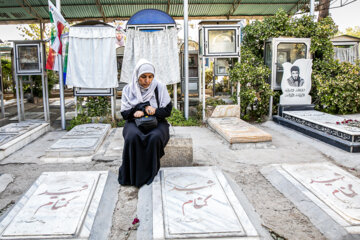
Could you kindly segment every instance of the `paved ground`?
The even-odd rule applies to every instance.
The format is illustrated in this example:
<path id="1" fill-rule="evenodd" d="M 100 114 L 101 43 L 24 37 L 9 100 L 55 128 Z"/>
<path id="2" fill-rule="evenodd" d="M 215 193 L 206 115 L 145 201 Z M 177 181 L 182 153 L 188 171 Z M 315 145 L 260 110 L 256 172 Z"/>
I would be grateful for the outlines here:
<path id="1" fill-rule="evenodd" d="M 287 239 L 325 239 L 322 235 L 301 212 L 263 177 L 259 171 L 264 166 L 275 163 L 331 162 L 343 167 L 354 175 L 360 176 L 360 153 L 351 154 L 278 125 L 272 122 L 267 122 L 258 126 L 273 136 L 273 148 L 263 149 L 231 150 L 227 142 L 217 134 L 205 127 L 176 127 L 172 129 L 177 133 L 188 134 L 193 138 L 194 150 L 194 166 L 218 166 L 230 176 L 241 188 L 262 219 L 264 227 Z M 113 158 L 109 162 L 91 161 L 80 163 L 63 163 L 49 164 L 42 161 L 45 150 L 66 132 L 54 129 L 53 130 L 0 162 L 0 172 L 14 175 L 15 179 L 0 196 L 0 216 L 13 205 L 43 171 L 99 170 L 108 170 L 116 173 L 121 163 L 121 156 Z M 113 224 L 110 239 L 136 239 L 136 230 L 129 230 L 132 221 L 136 214 L 136 209 L 138 190 L 132 187 L 121 187 L 119 191 L 119 199 L 113 217 Z M 104 144 L 104 148 L 113 148 L 111 149 L 101 149 L 115 152 L 122 148 L 116 145 L 122 129 L 116 129 L 106 141 L 112 144 Z"/>
<path id="2" fill-rule="evenodd" d="M 176 127 L 172 129 L 176 133 L 188 134 L 193 138 L 194 166 L 217 166 L 225 172 L 238 184 L 262 219 L 264 227 L 282 237 L 289 239 L 326 239 L 298 209 L 269 183 L 260 173 L 260 169 L 268 164 L 279 163 L 326 162 L 331 162 L 342 167 L 360 178 L 360 153 L 349 153 L 281 126 L 270 121 L 258 126 L 273 136 L 273 148 L 257 149 L 231 150 L 228 143 L 220 136 L 206 127 Z M 60 123 L 52 124 L 52 130 L 32 143 L 4 159 L 0 161 L 0 174 L 5 173 L 13 174 L 15 179 L 0 196 L 0 216 L 12 206 L 31 185 L 40 174 L 45 171 L 63 171 L 84 170 L 88 171 L 101 170 L 108 170 L 117 174 L 118 169 L 121 164 L 122 143 L 121 139 L 121 128 L 114 130 L 105 141 L 100 152 L 107 154 L 109 161 L 91 161 L 91 157 L 80 163 L 45 163 L 43 157 L 47 148 L 66 132 L 59 130 Z M 133 219 L 136 217 L 138 189 L 131 187 L 120 187 L 119 192 L 119 198 L 113 216 L 113 223 L 110 240 L 136 239 L 136 230 L 131 229 Z M 27 111 L 41 111 L 41 107 L 29 103 L 25 105 Z M 59 110 L 52 108 L 52 121 L 59 117 Z M 7 107 L 7 111 L 12 115 L 16 115 L 16 105 L 11 107 Z M 345 117 L 360 119 L 360 114 Z"/>

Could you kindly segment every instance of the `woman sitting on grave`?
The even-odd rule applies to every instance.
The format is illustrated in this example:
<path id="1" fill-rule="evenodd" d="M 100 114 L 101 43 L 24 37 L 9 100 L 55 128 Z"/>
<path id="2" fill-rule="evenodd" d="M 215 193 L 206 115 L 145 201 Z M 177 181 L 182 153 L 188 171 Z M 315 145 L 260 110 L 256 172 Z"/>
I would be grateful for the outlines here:
<path id="1" fill-rule="evenodd" d="M 121 113 L 126 122 L 123 131 L 123 136 L 125 141 L 122 158 L 123 162 L 119 170 L 119 175 L 118 180 L 121 185 L 131 185 L 139 187 L 145 184 L 150 184 L 157 174 L 160 167 L 160 159 L 164 154 L 164 149 L 169 139 L 169 125 L 165 118 L 170 116 L 172 108 L 172 104 L 166 86 L 156 80 L 156 75 L 154 66 L 145 59 L 141 59 L 137 64 L 134 70 L 131 83 L 127 84 L 122 91 L 122 96 Z M 152 129 L 141 128 L 141 122 L 150 119 L 157 121 L 157 125 L 151 127 Z"/>

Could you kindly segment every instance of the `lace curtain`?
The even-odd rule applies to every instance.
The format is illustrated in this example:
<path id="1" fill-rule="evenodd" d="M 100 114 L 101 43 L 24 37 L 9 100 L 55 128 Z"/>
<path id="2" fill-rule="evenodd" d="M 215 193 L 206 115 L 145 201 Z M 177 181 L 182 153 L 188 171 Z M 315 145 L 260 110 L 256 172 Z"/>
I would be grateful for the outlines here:
<path id="1" fill-rule="evenodd" d="M 335 59 L 339 59 L 342 62 L 346 61 L 351 63 L 354 64 L 355 62 L 355 60 L 359 59 L 359 47 L 358 45 L 354 45 L 354 46 L 347 48 L 342 48 L 334 47 L 334 55 Z"/>
<path id="2" fill-rule="evenodd" d="M 67 84 L 75 87 L 92 88 L 114 88 L 118 86 L 115 38 L 116 37 L 115 28 L 109 27 L 98 27 L 95 26 L 91 27 L 71 27 L 69 33 L 69 47 L 68 56 L 67 79 Z"/>
<path id="3" fill-rule="evenodd" d="M 138 60 L 144 58 L 154 64 L 156 79 L 165 84 L 172 84 L 180 82 L 179 57 L 177 42 L 177 30 L 174 28 L 165 30 L 152 32 L 145 32 L 128 29 L 126 36 L 126 42 L 120 81 L 128 83 L 131 82 L 133 70 Z"/>

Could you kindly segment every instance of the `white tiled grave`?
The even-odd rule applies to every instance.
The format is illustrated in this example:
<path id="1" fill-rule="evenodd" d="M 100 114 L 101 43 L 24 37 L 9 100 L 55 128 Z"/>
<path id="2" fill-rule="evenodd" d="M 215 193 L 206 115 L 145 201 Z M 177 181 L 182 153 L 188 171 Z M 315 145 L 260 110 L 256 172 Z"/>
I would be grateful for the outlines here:
<path id="1" fill-rule="evenodd" d="M 19 123 L 11 123 L 7 125 L 0 128 L 0 160 L 11 154 L 39 137 L 48 131 L 49 131 L 50 127 L 49 123 L 47 123 L 36 121 L 24 121 Z"/>
<path id="2" fill-rule="evenodd" d="M 0 239 L 89 239 L 93 235 L 100 235 L 94 231 L 96 216 L 103 213 L 98 210 L 100 203 L 105 204 L 102 200 L 106 186 L 112 185 L 109 179 L 110 175 L 107 171 L 98 171 L 96 172 L 44 172 L 40 176 L 15 206 L 7 214 L 0 223 Z M 108 209 L 103 212 L 110 212 L 110 224 L 106 225 L 108 229 L 101 229 L 105 235 L 109 232 L 111 226 L 111 215 L 116 202 L 117 191 L 112 191 L 113 194 L 107 194 L 106 198 L 116 198 L 107 203 Z"/>
<path id="3" fill-rule="evenodd" d="M 333 115 L 313 110 L 308 111 L 283 111 L 283 118 L 290 120 L 326 133 L 344 140 L 352 142 L 360 142 L 360 128 L 356 127 L 352 127 L 347 125 L 341 124 L 337 124 L 337 122 L 341 123 L 345 119 L 342 117 Z"/>
<path id="4" fill-rule="evenodd" d="M 360 179 L 331 163 L 322 162 L 321 163 L 285 164 L 266 167 L 261 170 L 264 176 L 300 209 L 303 213 L 309 217 L 316 227 L 329 239 L 360 239 Z"/>
<path id="5" fill-rule="evenodd" d="M 225 177 L 219 169 L 210 167 L 185 167 L 181 168 L 162 168 L 154 180 L 152 188 L 153 196 L 153 239 L 203 239 L 207 238 L 226 239 L 260 239 L 259 235 L 239 201 L 230 186 Z"/>
<path id="6" fill-rule="evenodd" d="M 84 124 L 76 126 L 68 132 L 48 149 L 46 151 L 46 157 L 72 157 L 89 156 L 93 154 L 97 151 L 104 140 L 108 134 L 111 128 L 111 124 Z"/>

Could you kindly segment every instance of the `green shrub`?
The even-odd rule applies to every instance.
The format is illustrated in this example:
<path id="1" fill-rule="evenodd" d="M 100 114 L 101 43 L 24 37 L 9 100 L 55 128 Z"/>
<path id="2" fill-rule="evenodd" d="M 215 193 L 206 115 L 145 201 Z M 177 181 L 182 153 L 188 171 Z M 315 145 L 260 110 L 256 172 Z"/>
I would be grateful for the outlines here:
<path id="1" fill-rule="evenodd" d="M 174 108 L 173 107 L 171 114 L 171 116 L 167 118 L 167 121 L 173 126 L 199 126 L 200 124 L 199 120 L 190 116 L 188 120 L 186 120 L 181 111 Z"/>
<path id="2" fill-rule="evenodd" d="M 359 105 L 359 67 L 347 63 L 343 63 L 333 60 L 333 47 L 330 40 L 337 32 L 337 27 L 330 17 L 325 18 L 318 22 L 314 21 L 312 16 L 305 15 L 298 18 L 290 18 L 285 11 L 279 10 L 276 15 L 266 18 L 262 21 L 255 21 L 243 28 L 244 37 L 243 38 L 241 54 L 241 63 L 237 64 L 231 72 L 230 77 L 230 81 L 240 81 L 241 85 L 241 91 L 240 95 L 241 103 L 241 117 L 246 120 L 262 120 L 268 113 L 269 96 L 273 94 L 273 113 L 276 112 L 276 106 L 278 103 L 281 91 L 276 91 L 271 93 L 267 79 L 269 72 L 263 61 L 264 49 L 265 41 L 270 38 L 283 37 L 311 38 L 311 46 L 310 51 L 313 57 L 312 89 L 310 94 L 317 109 L 333 113 L 353 113 L 360 112 Z"/>
<path id="3" fill-rule="evenodd" d="M 236 63 L 234 67 L 230 72 L 230 79 L 233 81 L 240 82 L 241 86 L 240 95 L 241 113 L 241 117 L 245 120 L 255 120 L 260 121 L 268 114 L 269 99 L 272 93 L 270 86 L 267 82 L 270 75 L 270 69 L 264 65 L 262 61 L 252 53 L 244 46 L 241 51 L 242 57 L 241 63 Z"/>
<path id="4" fill-rule="evenodd" d="M 359 62 L 356 66 L 346 62 L 341 63 L 336 60 L 322 62 L 323 69 L 314 72 L 313 77 L 318 98 L 316 99 L 317 103 L 317 109 L 330 113 L 339 113 L 343 114 L 360 112 L 360 69 Z"/>

